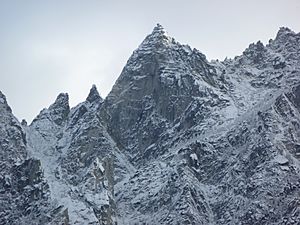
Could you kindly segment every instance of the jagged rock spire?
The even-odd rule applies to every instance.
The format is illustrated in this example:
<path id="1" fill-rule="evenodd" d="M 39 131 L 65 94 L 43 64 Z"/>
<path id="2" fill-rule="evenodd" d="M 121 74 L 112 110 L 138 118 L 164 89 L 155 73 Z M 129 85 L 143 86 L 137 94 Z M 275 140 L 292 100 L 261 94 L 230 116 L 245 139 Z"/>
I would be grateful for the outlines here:
<path id="1" fill-rule="evenodd" d="M 93 84 L 91 89 L 90 90 L 88 97 L 87 96 L 86 101 L 90 102 L 91 103 L 97 100 L 102 100 L 102 99 L 99 93 L 95 84 Z"/>
<path id="2" fill-rule="evenodd" d="M 154 28 L 151 34 L 148 35 L 140 45 L 138 50 L 143 50 L 141 51 L 148 50 L 153 47 L 156 48 L 163 47 L 168 45 L 172 42 L 173 38 L 169 37 L 166 31 L 161 24 L 157 24 Z"/>
<path id="3" fill-rule="evenodd" d="M 55 101 L 49 108 L 49 110 L 54 109 L 60 107 L 69 108 L 69 97 L 67 93 L 60 93 L 57 97 Z"/>
<path id="4" fill-rule="evenodd" d="M 49 107 L 49 111 L 53 121 L 59 125 L 63 124 L 62 123 L 67 117 L 70 111 L 69 101 L 69 97 L 67 93 L 60 93 L 53 104 Z"/>
<path id="5" fill-rule="evenodd" d="M 0 91 L 0 104 L 7 104 L 6 98 L 4 94 Z"/>
<path id="6" fill-rule="evenodd" d="M 277 36 L 285 35 L 286 34 L 290 33 L 294 33 L 290 28 L 286 27 L 280 27 L 279 32 L 278 30 Z"/>
<path id="7" fill-rule="evenodd" d="M 157 40 L 170 39 L 170 38 L 167 33 L 167 32 L 161 24 L 157 24 L 153 29 L 152 33 L 149 35 L 148 36 L 146 39 L 149 38 L 149 37 Z"/>
<path id="8" fill-rule="evenodd" d="M 7 103 L 6 97 L 0 90 L 0 107 L 3 108 L 4 108 L 10 112 L 12 112 L 12 111 L 8 104 Z"/>
<path id="9" fill-rule="evenodd" d="M 287 27 L 280 27 L 279 31 L 277 33 L 275 40 L 282 42 L 283 40 L 283 42 L 287 41 L 287 39 L 291 36 L 296 35 L 296 33 Z"/>
<path id="10" fill-rule="evenodd" d="M 152 32 L 152 34 L 154 34 L 167 35 L 167 33 L 163 26 L 162 25 L 158 23 L 154 28 Z"/>

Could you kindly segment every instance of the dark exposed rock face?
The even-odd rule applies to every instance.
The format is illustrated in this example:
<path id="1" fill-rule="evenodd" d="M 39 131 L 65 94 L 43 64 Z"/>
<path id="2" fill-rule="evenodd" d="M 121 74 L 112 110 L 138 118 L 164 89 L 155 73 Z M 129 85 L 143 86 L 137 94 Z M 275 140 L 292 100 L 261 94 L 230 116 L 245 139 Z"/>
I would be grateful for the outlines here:
<path id="1" fill-rule="evenodd" d="M 70 111 L 69 102 L 69 98 L 67 93 L 63 93 L 59 94 L 54 103 L 46 110 L 47 109 L 42 110 L 38 116 L 33 120 L 33 123 L 38 120 L 48 120 L 52 121 L 57 125 L 61 126 L 65 121 L 67 118 Z"/>
<path id="2" fill-rule="evenodd" d="M 95 102 L 96 101 L 102 101 L 102 98 L 101 98 L 97 89 L 95 85 L 93 85 L 88 96 L 86 100 L 91 103 Z"/>
<path id="3" fill-rule="evenodd" d="M 58 125 L 61 125 L 66 118 L 67 118 L 70 111 L 69 103 L 69 99 L 68 94 L 62 93 L 60 93 L 55 102 L 49 107 L 50 116 L 54 122 Z"/>
<path id="4" fill-rule="evenodd" d="M 20 224 L 19 216 L 24 221 L 31 220 L 38 224 L 169 224 L 298 224 L 300 220 L 300 70 L 300 36 L 287 28 L 281 28 L 276 37 L 266 45 L 260 42 L 250 44 L 243 54 L 232 59 L 208 62 L 204 55 L 197 50 L 181 44 L 169 37 L 161 26 L 157 25 L 130 58 L 108 96 L 103 101 L 94 85 L 85 101 L 70 110 L 67 94 L 60 94 L 54 104 L 43 110 L 29 126 L 21 125 L 13 116 L 4 96 L 0 94 L 1 147 L 0 208 L 1 218 L 0 223 Z"/>
<path id="5" fill-rule="evenodd" d="M 177 120 L 190 108 L 201 101 L 208 101 L 207 106 L 210 106 L 217 102 L 221 102 L 222 100 L 218 92 L 214 91 L 215 81 L 214 83 L 215 70 L 209 64 L 203 54 L 196 50 L 192 50 L 189 46 L 181 45 L 172 38 L 168 37 L 162 27 L 158 25 L 133 54 L 128 61 L 112 90 L 105 100 L 103 117 L 107 116 L 108 128 L 119 145 L 136 155 L 139 149 L 144 149 L 148 146 L 154 143 L 165 130 L 165 128 L 172 127 Z M 191 121 L 189 127 L 196 124 Z M 205 82 L 207 85 L 200 85 Z M 204 111 L 206 106 L 202 106 Z"/>

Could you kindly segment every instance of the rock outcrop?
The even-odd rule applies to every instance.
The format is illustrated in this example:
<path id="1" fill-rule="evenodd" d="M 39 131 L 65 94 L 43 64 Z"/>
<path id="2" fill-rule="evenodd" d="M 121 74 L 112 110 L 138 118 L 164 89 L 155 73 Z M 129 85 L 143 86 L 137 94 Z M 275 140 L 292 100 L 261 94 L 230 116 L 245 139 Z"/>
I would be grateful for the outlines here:
<path id="1" fill-rule="evenodd" d="M 30 125 L 20 124 L 13 115 L 4 95 L 0 93 L 0 142 L 1 146 L 0 199 L 0 224 L 105 224 L 109 225 L 156 224 L 299 224 L 300 218 L 300 76 L 300 35 L 287 28 L 280 28 L 277 36 L 266 45 L 259 41 L 250 45 L 240 56 L 222 61 L 208 61 L 202 52 L 179 43 L 169 36 L 161 25 L 157 25 L 130 57 L 111 91 L 104 100 L 93 85 L 87 100 L 70 109 L 67 94 L 60 94 L 50 107 L 42 110 Z"/>

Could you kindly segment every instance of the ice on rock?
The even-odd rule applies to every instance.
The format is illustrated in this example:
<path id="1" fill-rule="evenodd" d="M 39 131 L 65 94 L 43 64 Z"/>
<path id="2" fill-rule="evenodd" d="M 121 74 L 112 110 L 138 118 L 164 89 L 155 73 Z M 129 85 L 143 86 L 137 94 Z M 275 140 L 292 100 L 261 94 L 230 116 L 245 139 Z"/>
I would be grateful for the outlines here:
<path id="1" fill-rule="evenodd" d="M 192 160 L 198 161 L 198 156 L 194 153 L 193 152 L 190 156 Z"/>
<path id="2" fill-rule="evenodd" d="M 155 26 L 151 34 L 149 34 L 141 44 L 137 50 L 138 51 L 143 51 L 145 54 L 150 53 L 155 49 L 152 48 L 158 46 L 156 47 L 163 48 L 164 46 L 168 46 L 174 42 L 174 40 L 170 37 L 167 34 L 167 33 L 163 27 L 159 24 L 156 25 L 158 26 Z"/>
<path id="3" fill-rule="evenodd" d="M 277 155 L 274 159 L 277 163 L 281 165 L 285 165 L 289 163 L 287 162 L 289 162 L 287 158 L 282 155 Z"/>
<path id="4" fill-rule="evenodd" d="M 200 51 L 181 44 L 167 34 L 161 25 L 157 25 L 130 58 L 108 96 L 102 100 L 94 84 L 86 100 L 70 109 L 67 94 L 60 94 L 50 107 L 41 111 L 30 126 L 21 125 L 8 108 L 4 95 L 0 94 L 0 216 L 0 224 L 101 224 L 108 225 L 155 224 L 214 224 L 218 225 L 235 224 L 294 224 L 300 220 L 298 202 L 300 186 L 299 180 L 300 106 L 300 35 L 282 27 L 275 39 L 265 46 L 260 42 L 250 45 L 241 56 L 223 61 L 208 61 Z"/>
<path id="5" fill-rule="evenodd" d="M 60 126 L 64 125 L 63 124 L 66 120 L 69 114 L 70 110 L 69 101 L 69 97 L 67 93 L 63 93 L 59 94 L 54 103 L 50 105 L 48 109 L 43 109 L 35 119 L 33 121 L 33 125 L 36 121 L 40 120 L 45 119 L 46 123 L 47 121 L 49 122 L 53 121 L 56 125 Z M 48 118 L 51 118 L 51 121 L 48 121 Z"/>
<path id="6" fill-rule="evenodd" d="M 3 104 L 6 102 L 6 99 L 3 93 L 0 91 L 0 103 Z"/>
<path id="7" fill-rule="evenodd" d="M 89 94 L 86 100 L 91 103 L 98 100 L 101 101 L 102 101 L 102 98 L 101 98 L 97 89 L 96 85 L 93 85 L 91 89 L 90 90 Z"/>
<path id="8" fill-rule="evenodd" d="M 276 39 L 281 39 L 286 38 L 287 35 L 292 35 L 296 33 L 287 27 L 280 27 L 280 28 L 276 36 Z"/>
<path id="9" fill-rule="evenodd" d="M 57 97 L 55 101 L 49 108 L 49 110 L 54 110 L 61 107 L 66 108 L 70 107 L 69 106 L 69 97 L 67 93 L 60 93 Z"/>

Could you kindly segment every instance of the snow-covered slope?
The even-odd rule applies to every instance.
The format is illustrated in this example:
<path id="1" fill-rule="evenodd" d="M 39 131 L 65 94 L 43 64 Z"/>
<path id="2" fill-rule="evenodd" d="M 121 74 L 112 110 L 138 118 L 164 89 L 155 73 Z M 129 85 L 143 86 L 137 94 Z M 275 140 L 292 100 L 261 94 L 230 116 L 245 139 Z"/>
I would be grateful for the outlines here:
<path id="1" fill-rule="evenodd" d="M 161 25 L 157 25 L 131 56 L 108 96 L 102 100 L 94 85 L 85 101 L 70 110 L 67 94 L 60 94 L 52 105 L 40 113 L 29 126 L 20 124 L 13 116 L 2 93 L 0 98 L 1 114 L 1 168 L 6 168 L 1 174 L 1 219 L 1 223 L 21 223 L 13 215 L 23 215 L 24 220 L 30 218 L 32 223 L 53 224 L 57 223 L 72 224 L 250 224 L 298 224 L 300 220 L 300 131 L 300 36 L 287 28 L 280 28 L 276 37 L 265 46 L 260 42 L 250 45 L 240 56 L 222 61 L 217 60 L 209 62 L 201 52 L 186 45 L 182 45 L 169 36 Z M 36 210 L 27 215 L 25 210 L 6 207 L 8 201 L 16 201 L 13 195 L 15 191 L 11 179 L 20 180 L 29 175 L 27 171 L 39 171 L 38 185 L 32 181 L 23 185 L 25 189 L 43 186 L 44 197 L 30 199 Z M 23 204 L 26 193 L 18 192 L 19 202 Z M 16 166 L 24 169 L 18 174 L 13 173 Z"/>
<path id="2" fill-rule="evenodd" d="M 40 161 L 38 159 L 29 157 L 28 149 L 27 148 L 26 132 L 17 119 L 13 116 L 10 108 L 7 104 L 5 96 L 0 91 L 0 177 L 0 224 L 13 224 L 17 225 L 30 224 L 53 224 L 67 222 L 67 218 L 62 210 L 51 200 L 48 182 L 43 175 L 43 168 Z"/>

